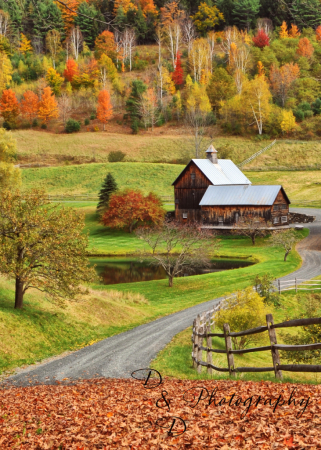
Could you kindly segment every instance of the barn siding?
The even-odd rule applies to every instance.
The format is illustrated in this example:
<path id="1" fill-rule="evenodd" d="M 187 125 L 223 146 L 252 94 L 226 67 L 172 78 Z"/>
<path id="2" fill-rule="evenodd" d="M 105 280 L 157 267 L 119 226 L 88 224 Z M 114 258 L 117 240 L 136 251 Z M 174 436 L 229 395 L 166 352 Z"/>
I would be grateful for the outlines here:
<path id="1" fill-rule="evenodd" d="M 182 221 L 192 221 L 201 219 L 201 208 L 199 204 L 207 189 L 212 184 L 196 165 L 194 162 L 191 162 L 184 173 L 181 176 L 176 183 L 174 188 L 175 198 L 175 218 Z M 183 219 L 183 213 L 188 214 L 188 219 Z M 191 177 L 193 173 L 195 177 Z"/>

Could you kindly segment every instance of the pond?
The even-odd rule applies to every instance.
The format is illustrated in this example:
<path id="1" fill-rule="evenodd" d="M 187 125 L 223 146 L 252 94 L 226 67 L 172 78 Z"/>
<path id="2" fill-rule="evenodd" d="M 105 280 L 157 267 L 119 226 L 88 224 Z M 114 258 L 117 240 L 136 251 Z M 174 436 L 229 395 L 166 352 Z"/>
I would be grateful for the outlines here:
<path id="1" fill-rule="evenodd" d="M 96 272 L 101 278 L 101 284 L 107 285 L 145 281 L 159 280 L 168 278 L 167 277 L 166 273 L 162 267 L 151 266 L 147 261 L 142 262 L 134 257 L 129 258 L 121 257 L 106 257 L 102 258 L 90 258 L 90 262 L 92 265 L 96 264 Z M 186 272 L 180 276 L 191 276 L 217 272 L 246 267 L 255 263 L 243 260 L 220 259 L 213 260 L 210 268 L 203 269 L 199 268 L 192 272 L 184 271 Z"/>

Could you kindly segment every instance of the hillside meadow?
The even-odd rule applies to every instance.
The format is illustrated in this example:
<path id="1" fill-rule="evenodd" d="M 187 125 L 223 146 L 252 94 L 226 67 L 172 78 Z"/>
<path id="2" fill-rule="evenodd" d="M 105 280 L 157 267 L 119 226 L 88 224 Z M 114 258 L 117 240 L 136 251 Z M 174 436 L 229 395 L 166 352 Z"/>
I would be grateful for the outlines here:
<path id="1" fill-rule="evenodd" d="M 159 128 L 151 132 L 142 132 L 138 135 L 129 134 L 127 128 L 116 126 L 118 132 L 86 132 L 70 134 L 59 134 L 49 133 L 45 131 L 21 130 L 12 131 L 14 137 L 17 141 L 17 151 L 18 163 L 56 164 L 75 164 L 93 162 L 107 162 L 109 152 L 122 150 L 126 154 L 125 161 L 132 162 L 171 163 L 179 162 L 186 163 L 194 157 L 194 139 L 184 127 L 165 127 L 165 130 Z M 321 154 L 321 142 L 279 139 L 274 146 L 247 165 L 245 169 L 285 169 L 320 168 Z M 217 129 L 214 135 L 213 144 L 219 152 L 218 157 L 232 159 L 235 164 L 240 163 L 261 149 L 269 145 L 273 140 L 261 140 L 232 136 L 222 136 Z M 207 137 L 203 145 L 204 147 L 212 141 Z"/>
<path id="2" fill-rule="evenodd" d="M 186 165 L 172 164 L 166 164 L 118 162 L 120 163 L 99 163 L 52 167 L 22 169 L 23 188 L 39 187 L 45 189 L 51 195 L 89 194 L 97 197 L 103 181 L 108 172 L 112 173 L 120 189 L 128 188 L 141 190 L 146 194 L 152 191 L 161 196 L 169 196 L 173 198 L 174 194 L 172 184 Z M 321 196 L 321 179 L 319 170 L 301 171 L 251 171 L 243 170 L 247 177 L 255 184 L 279 184 L 284 187 L 293 205 L 300 205 L 300 201 L 313 201 L 315 206 L 320 206 Z"/>

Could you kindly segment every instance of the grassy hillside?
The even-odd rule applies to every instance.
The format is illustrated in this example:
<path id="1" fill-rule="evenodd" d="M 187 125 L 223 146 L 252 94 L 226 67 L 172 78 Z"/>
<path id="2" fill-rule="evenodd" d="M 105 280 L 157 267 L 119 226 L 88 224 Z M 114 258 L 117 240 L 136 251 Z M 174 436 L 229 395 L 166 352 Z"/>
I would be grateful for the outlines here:
<path id="1" fill-rule="evenodd" d="M 132 135 L 120 126 L 119 133 L 97 132 L 87 132 L 72 134 L 59 134 L 30 130 L 19 130 L 12 132 L 17 141 L 19 162 L 31 162 L 53 164 L 63 164 L 67 162 L 71 164 L 93 162 L 107 162 L 109 151 L 122 150 L 126 155 L 126 161 L 151 162 L 165 163 L 191 159 L 194 155 L 194 143 L 193 139 L 184 128 L 164 127 L 157 129 L 153 132 L 142 132 L 138 135 Z M 313 167 L 320 166 L 321 156 L 321 141 L 300 141 L 278 140 L 276 145 L 247 165 L 246 169 L 292 168 Z M 231 159 L 237 164 L 241 162 L 259 150 L 270 144 L 273 140 L 265 141 L 240 137 L 230 137 L 215 135 L 214 145 L 220 152 L 218 156 Z"/>
<path id="2" fill-rule="evenodd" d="M 52 194 L 87 194 L 98 195 L 102 182 L 108 171 L 113 174 L 120 188 L 137 188 L 142 190 L 146 193 L 153 191 L 160 195 L 173 196 L 174 191 L 171 184 L 183 169 L 184 165 L 142 163 L 123 163 L 87 164 L 61 167 L 22 169 L 23 183 L 26 188 L 35 187 L 42 187 Z M 319 169 L 309 171 L 243 171 L 254 184 L 282 184 L 293 203 L 299 200 L 309 201 L 314 200 L 318 206 L 321 200 L 321 181 Z"/>
<path id="3" fill-rule="evenodd" d="M 173 195 L 173 188 L 171 184 L 177 177 L 184 167 L 179 165 L 142 163 L 108 163 L 106 164 L 86 164 L 66 167 L 62 167 L 23 169 L 23 185 L 27 188 L 37 186 L 46 189 L 48 193 L 57 194 L 81 194 L 85 193 L 97 195 L 100 189 L 107 172 L 111 172 L 114 176 L 119 188 L 131 188 L 140 189 L 146 193 L 153 191 L 161 195 Z"/>
<path id="4" fill-rule="evenodd" d="M 300 265 L 300 257 L 296 252 L 290 253 L 287 264 L 283 262 L 283 251 L 266 246 L 263 240 L 258 239 L 258 245 L 253 248 L 249 239 L 233 237 L 223 239 L 220 255 L 235 257 L 243 256 L 259 262 L 253 266 L 224 272 L 176 279 L 173 288 L 169 288 L 167 280 L 132 283 L 107 286 L 99 285 L 93 286 L 90 295 L 82 298 L 79 303 L 68 303 L 66 309 L 62 309 L 48 302 L 43 294 L 36 291 L 27 292 L 24 309 L 20 311 L 14 310 L 14 282 L 0 278 L 0 334 L 1 338 L 0 357 L 0 371 L 35 362 L 51 356 L 60 354 L 66 351 L 73 350 L 155 319 L 234 291 L 251 285 L 256 274 L 270 272 L 277 277 L 293 271 Z M 103 249 L 113 250 L 116 255 L 125 249 L 134 251 L 139 240 L 125 233 L 113 235 L 106 236 Z M 307 235 L 307 230 L 298 233 L 303 237 Z M 93 235 L 93 244 L 97 244 Z"/>

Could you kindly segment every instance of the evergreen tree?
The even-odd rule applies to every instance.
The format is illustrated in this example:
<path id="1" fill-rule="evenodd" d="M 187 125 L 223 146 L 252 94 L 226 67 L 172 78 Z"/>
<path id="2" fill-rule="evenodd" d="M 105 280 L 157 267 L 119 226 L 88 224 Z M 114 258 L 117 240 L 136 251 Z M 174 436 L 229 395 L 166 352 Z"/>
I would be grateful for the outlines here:
<path id="1" fill-rule="evenodd" d="M 96 37 L 100 34 L 99 23 L 94 19 L 103 20 L 105 19 L 100 13 L 94 6 L 95 5 L 90 5 L 86 2 L 82 2 L 79 6 L 77 11 L 81 14 L 75 16 L 74 20 L 75 26 L 79 26 L 85 40 L 91 49 L 94 47 Z"/>
<path id="2" fill-rule="evenodd" d="M 31 23 L 32 29 L 32 34 L 35 36 L 42 37 L 43 41 L 48 31 L 55 29 L 61 34 L 62 40 L 64 39 L 64 27 L 61 12 L 57 5 L 50 0 L 42 0 L 37 2 L 37 7 L 35 7 L 32 1 L 30 4 L 28 16 Z"/>
<path id="3" fill-rule="evenodd" d="M 125 114 L 124 119 L 130 118 L 131 123 L 131 127 L 134 134 L 137 134 L 140 123 L 141 117 L 139 111 L 139 105 L 141 96 L 147 89 L 147 85 L 140 80 L 134 80 L 132 83 L 131 93 L 126 103 L 126 109 L 127 113 Z"/>
<path id="4" fill-rule="evenodd" d="M 232 13 L 234 5 L 234 0 L 215 0 L 215 4 L 224 17 L 224 26 L 229 26 L 234 25 L 234 19 L 232 15 Z"/>
<path id="5" fill-rule="evenodd" d="M 108 206 L 111 194 L 112 194 L 117 191 L 118 187 L 116 182 L 112 174 L 109 172 L 106 176 L 99 194 L 99 201 L 97 207 L 97 212 L 101 214 L 108 208 Z"/>
<path id="6" fill-rule="evenodd" d="M 127 24 L 127 18 L 125 14 L 122 6 L 120 6 L 117 11 L 117 16 L 116 14 L 115 21 L 116 25 L 119 30 L 119 31 L 123 31 L 125 28 Z"/>
<path id="7" fill-rule="evenodd" d="M 232 14 L 234 18 L 235 24 L 241 29 L 245 29 L 250 30 L 251 25 L 254 25 L 254 22 L 257 17 L 260 7 L 260 0 L 237 0 L 234 4 Z"/>
<path id="8" fill-rule="evenodd" d="M 137 10 L 132 9 L 127 12 L 127 21 L 128 25 L 133 27 L 135 30 L 137 38 L 140 42 L 145 40 L 148 34 L 148 29 L 146 20 L 144 16 L 141 8 L 139 4 Z"/>
<path id="9" fill-rule="evenodd" d="M 291 13 L 296 24 L 297 25 L 302 28 L 306 28 L 310 27 L 315 28 L 321 23 L 321 5 L 319 0 L 305 0 L 304 2 L 301 0 L 294 0 L 291 9 Z"/>
<path id="10" fill-rule="evenodd" d="M 26 14 L 25 8 L 21 6 L 25 6 L 24 1 L 22 5 L 15 0 L 0 0 L 0 9 L 9 13 L 11 25 L 10 25 L 12 32 L 13 30 L 16 35 L 19 35 L 22 30 L 23 32 L 23 28 L 24 19 Z"/>

